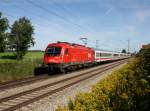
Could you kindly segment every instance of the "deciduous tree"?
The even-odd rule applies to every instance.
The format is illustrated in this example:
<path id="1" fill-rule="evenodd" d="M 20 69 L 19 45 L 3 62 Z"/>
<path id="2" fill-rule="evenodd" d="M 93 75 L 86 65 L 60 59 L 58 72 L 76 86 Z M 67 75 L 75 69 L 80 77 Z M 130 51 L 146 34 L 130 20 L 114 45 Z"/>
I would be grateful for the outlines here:
<path id="1" fill-rule="evenodd" d="M 2 17 L 2 13 L 0 11 L 0 52 L 4 52 L 4 51 L 6 47 L 6 40 L 5 42 L 7 34 L 6 31 L 7 30 L 9 25 L 8 24 L 8 19 L 4 17 Z"/>
<path id="2" fill-rule="evenodd" d="M 125 49 L 124 50 L 123 48 L 122 53 L 127 53 Z"/>
<path id="3" fill-rule="evenodd" d="M 34 29 L 30 21 L 30 20 L 25 17 L 20 18 L 19 20 L 15 21 L 13 25 L 12 25 L 10 37 L 10 42 L 14 49 L 15 49 L 16 53 L 17 59 L 22 59 L 23 57 L 26 53 L 29 47 L 33 46 L 35 42 L 34 41 L 33 35 L 34 33 Z"/>

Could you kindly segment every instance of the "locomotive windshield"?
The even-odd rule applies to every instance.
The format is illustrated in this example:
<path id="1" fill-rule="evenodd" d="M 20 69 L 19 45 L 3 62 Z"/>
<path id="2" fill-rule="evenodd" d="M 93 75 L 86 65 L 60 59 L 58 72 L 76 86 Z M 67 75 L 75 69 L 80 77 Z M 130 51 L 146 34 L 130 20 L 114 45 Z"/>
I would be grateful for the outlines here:
<path id="1" fill-rule="evenodd" d="M 47 50 L 47 54 L 50 56 L 56 56 L 61 54 L 61 47 L 48 47 Z"/>

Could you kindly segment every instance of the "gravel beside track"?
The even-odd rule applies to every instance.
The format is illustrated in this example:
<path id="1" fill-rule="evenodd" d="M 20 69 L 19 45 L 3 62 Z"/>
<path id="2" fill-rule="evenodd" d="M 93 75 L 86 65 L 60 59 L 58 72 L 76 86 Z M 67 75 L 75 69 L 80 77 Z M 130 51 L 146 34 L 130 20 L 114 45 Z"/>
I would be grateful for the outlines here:
<path id="1" fill-rule="evenodd" d="M 96 67 L 91 69 L 87 71 L 87 70 L 82 71 L 79 73 L 78 71 L 78 74 L 74 73 L 74 74 L 65 75 L 55 78 L 51 79 L 51 81 L 47 79 L 46 81 L 41 81 L 41 85 L 40 82 L 36 83 L 27 86 L 26 87 L 30 88 L 28 89 L 21 91 L 23 92 L 18 92 L 19 90 L 19 88 L 14 91 L 18 90 L 17 92 L 12 94 L 10 90 L 8 90 L 9 94 L 6 96 L 5 94 L 5 97 L 3 96 L 0 99 L 0 110 L 5 111 L 9 111 L 14 110 L 27 105 L 31 103 L 53 94 L 57 94 L 57 92 L 59 92 L 65 89 L 69 89 L 67 88 L 70 87 L 88 79 L 90 79 L 94 76 L 96 76 L 101 73 L 105 72 L 105 71 L 113 68 L 118 65 L 124 62 L 122 61 L 119 62 L 112 63 L 105 65 Z M 2 92 L 0 95 L 4 95 L 3 94 Z M 24 88 L 25 89 L 25 85 Z M 38 84 L 38 87 L 37 85 Z"/>
<path id="2" fill-rule="evenodd" d="M 6 89 L 18 87 L 24 85 L 30 84 L 36 82 L 40 80 L 44 80 L 48 78 L 48 77 L 49 76 L 46 75 L 42 76 L 30 77 L 21 79 L 10 81 L 0 83 L 0 91 L 6 90 Z"/>

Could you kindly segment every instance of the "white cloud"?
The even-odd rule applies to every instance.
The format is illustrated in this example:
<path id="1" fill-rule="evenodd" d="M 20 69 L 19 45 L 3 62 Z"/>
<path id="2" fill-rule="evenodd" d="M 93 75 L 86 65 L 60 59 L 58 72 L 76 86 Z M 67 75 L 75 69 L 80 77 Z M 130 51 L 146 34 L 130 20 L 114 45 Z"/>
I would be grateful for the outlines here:
<path id="1" fill-rule="evenodd" d="M 113 11 L 113 8 L 109 8 L 105 13 L 104 16 L 106 16 L 107 15 Z"/>

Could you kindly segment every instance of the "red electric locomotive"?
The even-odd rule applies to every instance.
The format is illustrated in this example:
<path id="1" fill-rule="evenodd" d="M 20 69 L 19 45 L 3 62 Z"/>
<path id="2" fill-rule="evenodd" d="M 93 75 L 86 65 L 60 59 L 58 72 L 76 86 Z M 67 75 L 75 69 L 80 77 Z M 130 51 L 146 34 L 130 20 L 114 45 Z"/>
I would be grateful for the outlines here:
<path id="1" fill-rule="evenodd" d="M 65 72 L 66 69 L 73 69 L 79 67 L 86 66 L 94 63 L 94 59 L 95 55 L 94 50 L 91 48 L 86 47 L 82 45 L 69 43 L 65 42 L 58 42 L 56 43 L 52 43 L 48 45 L 45 51 L 44 60 L 44 64 L 48 65 L 49 67 L 50 72 L 54 72 L 53 71 L 58 69 L 62 72 Z"/>

